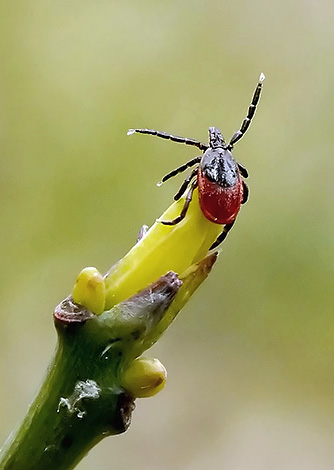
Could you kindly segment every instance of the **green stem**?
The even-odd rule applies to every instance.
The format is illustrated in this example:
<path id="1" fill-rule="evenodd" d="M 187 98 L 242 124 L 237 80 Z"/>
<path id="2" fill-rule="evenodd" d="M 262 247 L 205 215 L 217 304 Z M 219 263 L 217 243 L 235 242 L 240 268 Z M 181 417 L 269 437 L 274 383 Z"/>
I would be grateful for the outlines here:
<path id="1" fill-rule="evenodd" d="M 215 252 L 185 271 L 181 279 L 173 272 L 168 273 L 142 291 L 98 316 L 79 306 L 69 297 L 55 308 L 55 323 L 58 335 L 58 343 L 55 356 L 39 393 L 18 430 L 0 452 L 0 470 L 71 470 L 91 448 L 106 436 L 122 433 L 129 427 L 135 399 L 122 386 L 122 378 L 132 362 L 154 343 L 155 343 L 172 322 L 181 308 L 209 273 L 217 257 Z"/>
<path id="2" fill-rule="evenodd" d="M 107 361 L 102 356 L 100 361 L 96 361 L 96 348 L 92 348 L 92 342 L 84 330 L 88 329 L 80 325 L 76 325 L 75 340 L 71 328 L 59 337 L 56 354 L 40 392 L 31 406 L 22 424 L 9 444 L 1 452 L 0 468 L 4 470 L 57 470 L 68 470 L 73 468 L 89 450 L 105 436 L 124 432 L 128 425 L 133 403 L 117 385 L 116 368 L 119 361 L 109 357 Z M 108 363 L 108 370 L 106 375 L 106 365 L 103 361 Z M 78 336 L 78 329 L 83 329 Z"/>

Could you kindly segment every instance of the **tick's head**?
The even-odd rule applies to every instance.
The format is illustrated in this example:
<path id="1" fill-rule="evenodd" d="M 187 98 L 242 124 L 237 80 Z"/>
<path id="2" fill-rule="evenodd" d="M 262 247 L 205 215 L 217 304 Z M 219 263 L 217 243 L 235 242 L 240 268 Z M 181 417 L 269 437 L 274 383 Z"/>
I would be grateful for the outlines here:
<path id="1" fill-rule="evenodd" d="M 208 133 L 209 131 L 209 146 L 212 148 L 226 148 L 226 144 L 224 138 L 222 134 L 218 129 L 214 127 L 210 127 Z"/>

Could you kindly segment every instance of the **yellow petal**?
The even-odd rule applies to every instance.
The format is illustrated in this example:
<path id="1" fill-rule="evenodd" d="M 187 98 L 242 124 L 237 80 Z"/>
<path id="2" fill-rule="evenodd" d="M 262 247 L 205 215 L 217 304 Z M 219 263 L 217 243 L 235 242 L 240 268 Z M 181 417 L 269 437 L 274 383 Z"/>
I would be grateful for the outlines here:
<path id="1" fill-rule="evenodd" d="M 191 204 L 184 220 L 173 226 L 167 226 L 157 222 L 152 226 L 144 238 L 139 241 L 117 264 L 112 267 L 105 277 L 106 293 L 106 299 L 105 310 L 110 309 L 114 305 L 126 299 L 156 280 L 162 275 L 171 270 L 179 274 L 204 257 L 223 228 L 219 225 L 215 224 L 206 219 L 201 210 L 199 204 L 197 190 L 195 190 Z M 184 197 L 171 205 L 161 217 L 161 220 L 171 220 L 179 215 L 184 203 Z"/>

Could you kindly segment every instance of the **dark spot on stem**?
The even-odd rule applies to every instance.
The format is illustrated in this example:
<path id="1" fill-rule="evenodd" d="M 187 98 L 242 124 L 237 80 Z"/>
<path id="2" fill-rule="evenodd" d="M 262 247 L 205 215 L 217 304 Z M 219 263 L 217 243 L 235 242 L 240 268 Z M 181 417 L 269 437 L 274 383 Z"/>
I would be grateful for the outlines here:
<path id="1" fill-rule="evenodd" d="M 61 443 L 61 446 L 64 448 L 68 449 L 72 446 L 73 442 L 73 437 L 69 435 L 66 435 L 63 439 Z"/>
<path id="2" fill-rule="evenodd" d="M 134 330 L 131 334 L 134 340 L 138 340 L 140 336 L 141 333 L 140 330 L 136 329 L 137 330 Z"/>

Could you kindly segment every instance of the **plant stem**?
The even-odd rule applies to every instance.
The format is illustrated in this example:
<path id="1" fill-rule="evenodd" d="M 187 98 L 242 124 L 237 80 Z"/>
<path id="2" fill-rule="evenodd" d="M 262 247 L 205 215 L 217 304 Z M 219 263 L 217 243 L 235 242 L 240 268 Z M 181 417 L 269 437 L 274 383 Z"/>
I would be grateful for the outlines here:
<path id="1" fill-rule="evenodd" d="M 59 338 L 56 354 L 41 389 L 16 434 L 1 452 L 0 466 L 1 470 L 68 470 L 73 468 L 89 450 L 105 436 L 124 432 L 130 422 L 129 416 L 132 410 L 132 400 L 119 388 L 109 386 L 111 377 L 116 377 L 116 368 L 119 361 L 115 357 L 96 361 L 96 348 L 92 348 L 92 343 L 85 331 L 86 327 L 80 324 L 67 329 Z M 106 366 L 108 362 L 107 385 L 103 379 Z"/>
<path id="2" fill-rule="evenodd" d="M 212 253 L 195 265 L 191 266 L 182 276 L 182 280 L 173 272 L 169 272 L 140 292 L 98 316 L 74 302 L 71 295 L 56 307 L 54 316 L 58 337 L 56 353 L 40 391 L 30 408 L 21 426 L 0 452 L 0 470 L 71 470 L 95 444 L 107 436 L 122 433 L 129 427 L 134 404 L 135 397 L 125 390 L 123 376 L 135 359 L 156 342 L 171 323 L 192 294 L 208 275 L 217 257 L 217 253 Z M 136 378 L 135 373 L 130 382 L 135 383 Z"/>

